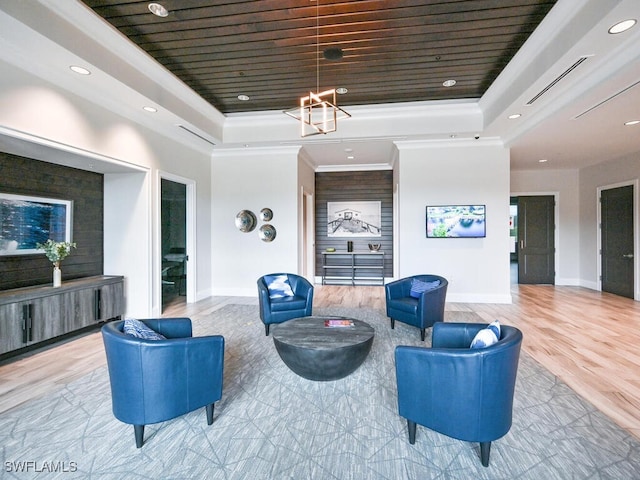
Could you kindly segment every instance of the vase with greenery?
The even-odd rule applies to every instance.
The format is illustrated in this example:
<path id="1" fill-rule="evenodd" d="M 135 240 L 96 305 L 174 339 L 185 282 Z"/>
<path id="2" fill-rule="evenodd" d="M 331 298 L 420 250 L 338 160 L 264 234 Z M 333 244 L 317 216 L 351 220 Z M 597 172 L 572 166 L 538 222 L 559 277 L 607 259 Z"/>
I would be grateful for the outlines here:
<path id="1" fill-rule="evenodd" d="M 43 250 L 46 256 L 54 265 L 53 276 L 53 287 L 57 287 L 61 286 L 61 277 L 60 262 L 70 254 L 72 248 L 76 248 L 76 242 L 59 242 L 49 239 L 44 244 L 38 243 L 37 242 L 36 247 Z"/>

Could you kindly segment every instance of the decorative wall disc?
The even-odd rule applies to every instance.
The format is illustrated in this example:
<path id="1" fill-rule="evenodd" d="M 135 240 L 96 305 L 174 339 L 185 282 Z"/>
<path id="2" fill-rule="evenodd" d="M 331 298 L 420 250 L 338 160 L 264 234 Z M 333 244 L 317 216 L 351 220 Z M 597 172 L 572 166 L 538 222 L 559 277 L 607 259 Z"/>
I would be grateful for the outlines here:
<path id="1" fill-rule="evenodd" d="M 259 230 L 259 235 L 261 240 L 265 242 L 270 242 L 274 240 L 276 236 L 276 230 L 273 226 L 269 224 L 264 224 L 266 225 L 261 226 Z"/>
<path id="2" fill-rule="evenodd" d="M 257 219 L 254 213 L 248 210 L 242 210 L 236 215 L 235 222 L 236 227 L 242 232 L 246 233 L 254 230 L 257 224 Z"/>
<path id="3" fill-rule="evenodd" d="M 260 217 L 262 221 L 268 222 L 268 221 L 272 220 L 273 216 L 273 213 L 271 209 L 267 208 L 263 208 L 260 213 Z"/>

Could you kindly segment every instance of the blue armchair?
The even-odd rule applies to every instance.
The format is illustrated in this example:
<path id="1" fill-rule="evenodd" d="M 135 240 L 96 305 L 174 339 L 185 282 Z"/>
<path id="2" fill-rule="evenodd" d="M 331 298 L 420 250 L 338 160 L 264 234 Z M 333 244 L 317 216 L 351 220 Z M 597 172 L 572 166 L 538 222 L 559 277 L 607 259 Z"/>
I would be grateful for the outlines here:
<path id="1" fill-rule="evenodd" d="M 422 342 L 425 340 L 426 329 L 438 322 L 444 322 L 444 312 L 448 283 L 446 279 L 440 276 L 426 274 L 408 277 L 389 283 L 385 285 L 386 307 L 386 312 L 391 322 L 391 328 L 393 329 L 397 320 L 419 328 Z M 424 292 L 417 298 L 411 296 L 413 279 L 427 283 L 439 282 L 439 285 Z"/>
<path id="2" fill-rule="evenodd" d="M 214 403 L 222 397 L 224 353 L 224 337 L 218 336 L 192 337 L 191 319 L 186 318 L 145 319 L 143 323 L 167 338 L 162 340 L 146 340 L 123 333 L 124 320 L 106 323 L 101 329 L 106 353 L 111 388 L 113 413 L 118 420 L 133 425 L 137 449 L 143 446 L 144 425 L 168 420 L 205 406 L 209 426 L 213 423 Z"/>
<path id="3" fill-rule="evenodd" d="M 257 281 L 259 304 L 260 317 L 265 325 L 265 334 L 269 336 L 269 328 L 272 323 L 281 323 L 287 320 L 311 315 L 314 288 L 310 282 L 303 277 L 289 273 L 275 273 L 260 277 Z M 278 289 L 283 286 L 283 282 L 288 284 L 291 290 L 286 294 L 276 294 L 273 290 L 274 285 L 278 284 Z M 273 287 L 271 292 L 269 287 Z"/>
<path id="4" fill-rule="evenodd" d="M 485 348 L 468 348 L 477 332 L 487 326 L 483 324 L 467 323 L 437 323 L 433 328 L 432 348 L 401 346 L 396 347 L 395 354 L 399 415 L 407 419 L 410 444 L 415 444 L 416 423 L 455 439 L 480 443 L 481 461 L 483 466 L 488 467 L 491 441 L 499 439 L 507 433 L 511 427 L 513 399 L 522 338 L 522 333 L 516 327 L 502 326 L 500 338 L 497 343 Z"/>

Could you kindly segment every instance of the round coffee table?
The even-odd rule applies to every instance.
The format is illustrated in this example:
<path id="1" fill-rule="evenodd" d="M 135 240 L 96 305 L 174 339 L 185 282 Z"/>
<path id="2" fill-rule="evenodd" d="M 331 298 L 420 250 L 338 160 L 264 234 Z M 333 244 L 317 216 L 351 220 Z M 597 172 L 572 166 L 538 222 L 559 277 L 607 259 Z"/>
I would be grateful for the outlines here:
<path id="1" fill-rule="evenodd" d="M 317 381 L 327 381 L 340 379 L 352 373 L 363 363 L 371 348 L 374 336 L 374 329 L 366 323 L 360 320 L 343 317 L 310 316 L 290 320 L 283 323 L 272 325 L 272 335 L 276 349 L 282 360 L 292 371 L 306 379 Z M 325 321 L 340 320 L 350 322 L 350 326 L 335 327 L 325 325 Z"/>

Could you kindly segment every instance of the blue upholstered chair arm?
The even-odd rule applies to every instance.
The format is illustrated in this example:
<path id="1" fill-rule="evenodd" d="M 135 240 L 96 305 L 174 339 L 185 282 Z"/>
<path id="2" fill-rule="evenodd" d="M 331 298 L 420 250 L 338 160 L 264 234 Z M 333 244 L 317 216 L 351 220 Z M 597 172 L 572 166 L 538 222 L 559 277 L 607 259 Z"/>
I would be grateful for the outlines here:
<path id="1" fill-rule="evenodd" d="M 190 318 L 160 318 L 158 319 L 143 319 L 142 321 L 150 328 L 168 338 L 177 338 L 192 337 L 192 324 Z"/>
<path id="2" fill-rule="evenodd" d="M 259 307 L 260 316 L 262 320 L 268 323 L 270 319 L 271 315 L 270 302 L 270 298 L 268 288 L 264 281 L 262 277 L 257 280 Z"/>
<path id="3" fill-rule="evenodd" d="M 305 299 L 308 305 L 312 304 L 314 290 L 312 284 L 305 278 L 300 276 L 288 274 L 289 282 L 291 286 L 295 296 L 301 297 Z"/>
<path id="4" fill-rule="evenodd" d="M 390 300 L 409 296 L 411 285 L 411 278 L 402 279 L 387 283 L 385 286 L 385 293 L 387 301 Z"/>
<path id="5" fill-rule="evenodd" d="M 425 291 L 420 297 L 418 303 L 418 317 L 423 318 L 429 318 L 436 319 L 435 322 L 440 322 L 444 321 L 444 311 L 446 300 L 446 294 L 448 283 L 443 278 L 439 286 L 431 290 Z M 411 287 L 409 283 L 409 292 Z"/>
<path id="6" fill-rule="evenodd" d="M 486 324 L 472 323 L 446 323 L 440 322 L 433 325 L 432 340 L 432 348 L 459 348 L 468 349 L 475 335 L 482 329 L 486 327 Z"/>

